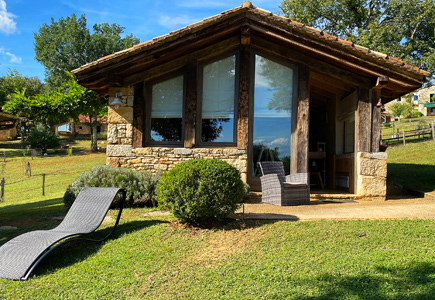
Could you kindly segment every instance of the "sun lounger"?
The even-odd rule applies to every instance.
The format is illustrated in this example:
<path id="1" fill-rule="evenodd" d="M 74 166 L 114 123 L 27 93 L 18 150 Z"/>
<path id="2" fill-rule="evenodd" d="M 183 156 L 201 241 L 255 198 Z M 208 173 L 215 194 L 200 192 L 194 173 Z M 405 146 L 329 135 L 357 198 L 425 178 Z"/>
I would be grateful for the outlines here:
<path id="1" fill-rule="evenodd" d="M 103 239 L 97 241 L 103 241 L 110 237 L 116 228 L 119 222 L 125 197 L 125 190 L 117 188 L 83 188 L 79 194 L 62 222 L 56 228 L 49 230 L 38 230 L 22 234 L 9 241 L 0 247 L 0 277 L 15 280 L 27 280 L 30 274 L 42 259 L 53 250 L 64 243 L 76 239 L 83 239 L 83 235 L 94 232 L 102 223 L 115 197 L 118 193 L 122 193 L 122 200 L 117 219 L 112 231 Z"/>

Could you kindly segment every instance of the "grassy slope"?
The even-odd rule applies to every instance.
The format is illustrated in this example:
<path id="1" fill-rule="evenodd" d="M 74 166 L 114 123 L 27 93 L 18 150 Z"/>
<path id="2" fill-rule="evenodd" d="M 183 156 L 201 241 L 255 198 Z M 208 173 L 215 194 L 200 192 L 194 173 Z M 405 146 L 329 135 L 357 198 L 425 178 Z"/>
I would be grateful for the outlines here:
<path id="1" fill-rule="evenodd" d="M 427 142 L 413 143 L 408 144 L 405 146 L 401 145 L 388 148 L 388 179 L 400 184 L 406 188 L 417 189 L 424 191 L 435 191 L 435 144 L 432 140 Z"/>

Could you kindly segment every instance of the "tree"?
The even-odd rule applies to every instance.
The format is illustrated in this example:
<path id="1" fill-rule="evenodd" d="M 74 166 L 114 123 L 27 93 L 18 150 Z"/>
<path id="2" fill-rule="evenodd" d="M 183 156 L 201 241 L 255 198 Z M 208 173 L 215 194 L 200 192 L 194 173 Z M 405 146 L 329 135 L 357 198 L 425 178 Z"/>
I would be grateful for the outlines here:
<path id="1" fill-rule="evenodd" d="M 308 25 L 374 50 L 382 52 L 418 66 L 432 73 L 435 71 L 435 17 L 435 2 L 431 0 L 310 0 L 303 1 L 295 0 L 285 0 L 281 3 L 280 8 L 285 16 Z"/>
<path id="2" fill-rule="evenodd" d="M 0 107 L 9 99 L 10 95 L 18 91 L 25 89 L 25 95 L 30 96 L 38 94 L 43 91 L 44 85 L 37 77 L 27 77 L 22 75 L 16 70 L 10 70 L 7 74 L 0 77 Z"/>
<path id="3" fill-rule="evenodd" d="M 123 38 L 121 36 L 124 32 L 124 28 L 116 24 L 110 25 L 106 23 L 93 25 L 93 34 L 87 27 L 87 22 L 84 14 L 79 19 L 73 14 L 69 17 L 61 18 L 56 22 L 52 17 L 51 24 L 43 24 L 39 29 L 38 33 L 34 33 L 35 59 L 44 65 L 46 73 L 46 81 L 52 88 L 57 89 L 70 80 L 68 72 L 85 64 L 96 60 L 102 57 L 124 49 L 140 42 L 138 38 L 128 35 Z"/>
<path id="4" fill-rule="evenodd" d="M 131 35 L 121 36 L 124 32 L 124 28 L 116 24 L 94 24 L 92 34 L 87 27 L 85 15 L 77 19 L 74 13 L 69 17 L 65 18 L 61 18 L 56 22 L 52 17 L 51 24 L 43 24 L 37 33 L 34 34 L 35 42 L 35 58 L 44 65 L 46 73 L 46 81 L 51 90 L 55 90 L 59 92 L 64 92 L 72 89 L 72 94 L 79 92 L 81 93 L 78 100 L 80 105 L 73 99 L 68 97 L 63 99 L 70 99 L 72 105 L 78 105 L 79 109 L 73 111 L 85 114 L 91 117 L 92 134 L 91 135 L 91 147 L 93 151 L 97 150 L 96 118 L 100 112 L 102 101 L 106 102 L 101 96 L 88 90 L 85 91 L 72 84 L 67 84 L 71 79 L 70 71 L 80 66 L 139 43 L 139 39 Z M 73 118 L 79 118 L 77 113 Z M 67 105 L 66 101 L 62 104 Z"/>

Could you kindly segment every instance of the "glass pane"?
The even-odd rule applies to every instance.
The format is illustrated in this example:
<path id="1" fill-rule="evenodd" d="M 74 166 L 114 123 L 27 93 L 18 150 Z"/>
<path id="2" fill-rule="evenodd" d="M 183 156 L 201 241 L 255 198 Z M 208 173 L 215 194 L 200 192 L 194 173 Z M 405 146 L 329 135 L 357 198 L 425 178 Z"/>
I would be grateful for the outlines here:
<path id="1" fill-rule="evenodd" d="M 182 135 L 183 95 L 183 76 L 179 76 L 166 81 L 158 83 L 152 86 L 152 97 L 151 120 L 151 140 L 155 141 L 182 142 Z"/>
<path id="2" fill-rule="evenodd" d="M 235 72 L 235 55 L 229 57 L 204 66 L 203 71 L 202 113 L 202 142 L 233 142 L 234 128 Z"/>
<path id="3" fill-rule="evenodd" d="M 286 174 L 290 173 L 291 126 L 291 117 L 293 93 L 293 69 L 260 56 L 256 54 L 255 69 L 254 112 L 253 135 L 253 176 L 260 176 L 261 174 L 257 167 L 257 162 L 262 161 L 283 161 Z"/>

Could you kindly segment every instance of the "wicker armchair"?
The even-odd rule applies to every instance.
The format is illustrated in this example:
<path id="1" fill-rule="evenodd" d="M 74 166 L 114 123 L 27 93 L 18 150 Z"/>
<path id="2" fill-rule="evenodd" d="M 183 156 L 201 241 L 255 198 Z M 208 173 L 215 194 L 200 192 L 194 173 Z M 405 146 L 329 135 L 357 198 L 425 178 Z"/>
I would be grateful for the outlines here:
<path id="1" fill-rule="evenodd" d="M 265 162 L 257 162 L 263 176 L 260 177 L 262 190 L 262 201 L 266 203 L 282 206 L 305 205 L 311 204 L 310 203 L 309 173 L 298 173 L 285 176 L 283 165 L 283 163 L 279 161 L 269 161 Z"/>

